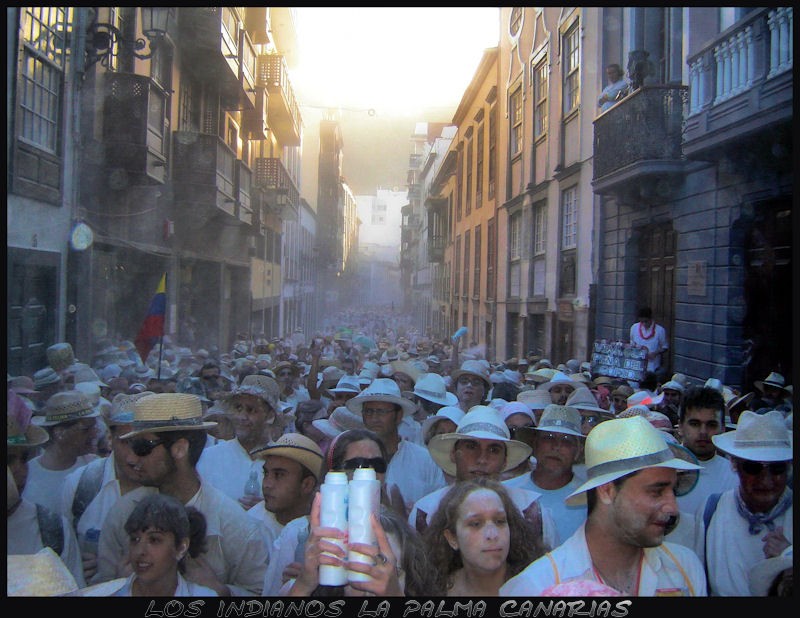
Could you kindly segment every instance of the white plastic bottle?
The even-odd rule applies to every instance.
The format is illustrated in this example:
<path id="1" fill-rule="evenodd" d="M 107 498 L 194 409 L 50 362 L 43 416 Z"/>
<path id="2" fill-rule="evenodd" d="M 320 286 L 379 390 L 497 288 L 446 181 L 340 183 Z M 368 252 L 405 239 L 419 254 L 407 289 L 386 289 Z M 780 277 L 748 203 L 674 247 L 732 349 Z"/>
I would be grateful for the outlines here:
<path id="1" fill-rule="evenodd" d="M 321 496 L 321 502 L 320 523 L 322 527 L 328 527 L 347 532 L 348 526 L 348 478 L 345 472 L 330 471 L 326 474 L 324 483 L 320 486 Z M 334 586 L 341 586 L 348 583 L 347 569 L 343 566 L 326 565 L 322 564 L 319 568 L 319 585 Z M 325 540 L 336 544 L 346 551 L 347 546 L 343 539 L 325 538 Z"/>
<path id="2" fill-rule="evenodd" d="M 348 543 L 360 543 L 377 545 L 377 540 L 371 525 L 370 518 L 371 513 L 378 514 L 380 506 L 380 483 L 373 468 L 359 468 L 354 470 L 353 478 L 349 483 L 348 526 Z M 370 556 L 351 550 L 348 553 L 348 560 L 352 562 L 362 562 L 370 565 L 375 564 Z M 348 570 L 348 581 L 370 581 L 371 577 L 363 573 Z"/>

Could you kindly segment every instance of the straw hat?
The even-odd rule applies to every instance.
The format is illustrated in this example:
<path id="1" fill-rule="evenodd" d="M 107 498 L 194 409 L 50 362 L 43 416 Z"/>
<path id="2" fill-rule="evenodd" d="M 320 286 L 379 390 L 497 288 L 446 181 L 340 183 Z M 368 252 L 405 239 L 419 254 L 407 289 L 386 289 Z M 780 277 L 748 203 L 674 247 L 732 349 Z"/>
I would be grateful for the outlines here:
<path id="1" fill-rule="evenodd" d="M 7 404 L 7 447 L 15 446 L 32 448 L 45 443 L 49 438 L 47 431 L 31 423 L 33 412 L 24 402 L 20 396 L 12 390 L 8 390 Z"/>
<path id="2" fill-rule="evenodd" d="M 154 394 L 152 391 L 142 391 L 144 392 L 131 394 L 125 393 L 120 393 L 115 396 L 111 403 L 111 410 L 109 414 L 109 418 L 107 422 L 109 426 L 131 424 L 134 419 L 135 402 L 146 396 Z"/>
<path id="3" fill-rule="evenodd" d="M 295 461 L 313 473 L 315 478 L 319 483 L 323 460 L 323 453 L 315 441 L 299 433 L 285 433 L 274 442 L 250 451 L 250 455 L 262 460 L 269 456 L 281 456 Z"/>
<path id="4" fill-rule="evenodd" d="M 565 405 L 573 407 L 582 410 L 588 410 L 601 414 L 610 415 L 609 411 L 604 409 L 599 406 L 593 393 L 588 389 L 577 389 L 569 395 Z"/>
<path id="5" fill-rule="evenodd" d="M 334 437 L 345 431 L 353 429 L 361 429 L 365 428 L 362 417 L 352 412 L 346 406 L 339 406 L 333 410 L 329 417 L 316 419 L 312 420 L 312 425 L 328 437 Z"/>
<path id="6" fill-rule="evenodd" d="M 7 383 L 9 388 L 21 395 L 33 395 L 38 394 L 33 380 L 30 376 L 19 376 L 10 378 Z"/>
<path id="7" fill-rule="evenodd" d="M 570 379 L 588 386 L 593 384 L 591 374 L 587 372 L 577 372 L 575 373 L 569 374 Z"/>
<path id="8" fill-rule="evenodd" d="M 248 394 L 260 398 L 270 406 L 275 412 L 279 412 L 280 387 L 276 380 L 270 377 L 258 373 L 245 376 L 240 385 L 236 387 L 230 392 L 224 394 L 221 398 L 227 406 L 229 405 L 232 399 L 238 395 Z"/>
<path id="9" fill-rule="evenodd" d="M 458 399 L 452 392 L 448 391 L 444 379 L 441 375 L 433 373 L 426 373 L 417 379 L 413 392 L 418 397 L 445 406 L 453 406 L 458 403 Z"/>
<path id="10" fill-rule="evenodd" d="M 552 399 L 548 391 L 538 389 L 523 391 L 517 394 L 517 401 L 521 402 L 528 406 L 532 411 L 539 410 L 543 410 L 552 403 Z"/>
<path id="11" fill-rule="evenodd" d="M 523 442 L 511 439 L 509 430 L 499 412 L 488 406 L 475 405 L 460 419 L 455 432 L 436 435 L 432 437 L 427 446 L 432 457 L 443 471 L 452 476 L 456 476 L 456 465 L 451 459 L 451 454 L 457 441 L 461 439 L 478 439 L 499 441 L 506 444 L 506 460 L 503 472 L 507 471 L 516 467 L 528 458 L 532 452 L 531 447 Z"/>
<path id="12" fill-rule="evenodd" d="M 530 367 L 523 377 L 526 382 L 531 382 L 538 385 L 549 381 L 555 373 L 555 369 L 544 367 L 537 369 Z"/>
<path id="13" fill-rule="evenodd" d="M 637 416 L 647 417 L 650 411 L 649 407 L 643 404 L 638 404 L 629 406 L 618 414 L 617 413 L 616 418 L 628 418 L 632 417 Z"/>
<path id="14" fill-rule="evenodd" d="M 337 384 L 340 379 L 346 374 L 342 369 L 334 365 L 329 365 L 323 369 L 319 377 L 319 382 L 318 387 L 323 390 L 327 389 Z"/>
<path id="15" fill-rule="evenodd" d="M 402 407 L 403 411 L 406 416 L 413 414 L 416 409 L 416 404 L 408 399 L 402 396 L 398 385 L 394 380 L 387 378 L 376 378 L 360 393 L 346 402 L 347 409 L 359 415 L 362 415 L 362 407 L 365 402 L 387 402 L 396 404 Z"/>
<path id="16" fill-rule="evenodd" d="M 155 377 L 155 373 L 149 366 L 142 364 L 138 364 L 134 369 L 133 376 L 136 381 L 140 383 L 145 383 L 151 378 Z"/>
<path id="17" fill-rule="evenodd" d="M 606 385 L 610 386 L 614 384 L 613 378 L 603 375 L 599 375 L 591 381 L 594 386 Z"/>
<path id="18" fill-rule="evenodd" d="M 671 390 L 676 391 L 680 393 L 684 393 L 684 387 L 681 383 L 674 380 L 669 380 L 662 385 L 661 388 L 662 391 L 667 390 Z"/>
<path id="19" fill-rule="evenodd" d="M 89 397 L 93 407 L 97 409 L 101 414 L 102 416 L 107 417 L 111 409 L 111 402 L 101 395 L 99 386 L 93 382 L 79 382 L 74 385 L 73 390 L 83 393 Z"/>
<path id="20" fill-rule="evenodd" d="M 785 570 L 793 567 L 793 545 L 789 545 L 782 553 L 776 556 L 758 561 L 750 568 L 748 573 L 750 593 L 754 596 L 768 596 L 769 591 L 778 575 Z"/>
<path id="21" fill-rule="evenodd" d="M 581 431 L 582 418 L 577 408 L 567 405 L 562 405 L 550 404 L 545 408 L 537 426 L 533 429 L 541 431 L 561 433 L 581 438 L 585 437 Z"/>
<path id="22" fill-rule="evenodd" d="M 626 399 L 634 393 L 634 391 L 632 387 L 626 384 L 622 384 L 612 391 L 611 396 L 613 397 L 620 396 L 626 398 Z"/>
<path id="23" fill-rule="evenodd" d="M 627 398 L 626 403 L 627 407 L 630 407 L 634 405 L 639 405 L 654 406 L 660 404 L 663 400 L 663 393 L 656 395 L 646 390 L 639 391 L 636 391 Z"/>
<path id="24" fill-rule="evenodd" d="M 64 342 L 60 342 L 49 346 L 46 351 L 47 360 L 51 368 L 58 372 L 65 370 L 77 362 L 72 346 L 68 343 Z"/>
<path id="25" fill-rule="evenodd" d="M 126 439 L 142 433 L 150 432 L 154 433 L 174 431 L 205 430 L 215 427 L 217 422 L 206 422 L 202 420 L 203 411 L 201 401 L 197 396 L 185 393 L 156 393 L 138 399 L 134 404 L 133 430 L 120 438 Z"/>
<path id="26" fill-rule="evenodd" d="M 348 393 L 359 394 L 361 391 L 359 380 L 357 376 L 342 375 L 336 384 L 335 387 L 327 389 L 327 394 L 340 393 Z"/>
<path id="27" fill-rule="evenodd" d="M 422 423 L 422 434 L 425 445 L 430 441 L 432 432 L 436 426 L 443 420 L 450 419 L 456 426 L 466 413 L 456 405 L 448 405 L 441 408 L 434 414 L 425 419 Z"/>
<path id="28" fill-rule="evenodd" d="M 280 361 L 272 367 L 272 371 L 277 375 L 281 369 L 289 369 L 293 376 L 299 376 L 300 372 L 300 368 L 294 363 L 285 359 L 284 361 Z"/>
<path id="29" fill-rule="evenodd" d="M 557 370 L 550 379 L 550 380 L 539 385 L 536 390 L 544 390 L 548 392 L 555 386 L 565 385 L 573 387 L 575 389 L 582 388 L 588 388 L 584 383 L 572 379 L 565 373 Z"/>
<path id="30" fill-rule="evenodd" d="M 788 461 L 793 458 L 792 433 L 786 426 L 785 419 L 783 413 L 777 410 L 771 410 L 764 414 L 758 414 L 747 409 L 740 416 L 735 430 L 712 436 L 712 441 L 716 447 L 734 457 L 747 460 L 764 462 L 783 461 Z"/>
<path id="31" fill-rule="evenodd" d="M 94 418 L 100 416 L 100 410 L 95 408 L 87 395 L 79 391 L 73 390 L 55 393 L 48 399 L 43 409 L 44 415 L 39 415 L 32 418 L 33 423 L 40 426 L 53 426 L 63 423 L 84 418 Z"/>
<path id="32" fill-rule="evenodd" d="M 61 379 L 54 369 L 50 367 L 45 367 L 35 372 L 33 376 L 34 382 L 34 387 L 37 389 L 47 385 L 59 383 Z"/>
<path id="33" fill-rule="evenodd" d="M 102 380 L 101 380 L 97 373 L 90 367 L 80 367 L 73 375 L 75 384 L 88 382 L 95 384 L 100 387 L 106 387 L 109 385 Z"/>
<path id="34" fill-rule="evenodd" d="M 679 470 L 697 470 L 701 468 L 676 457 L 665 440 L 664 434 L 654 427 L 643 417 L 613 419 L 599 424 L 587 435 L 585 443 L 586 481 L 568 496 L 569 498 L 642 469 L 664 467 Z"/>
<path id="35" fill-rule="evenodd" d="M 486 390 L 490 389 L 492 386 L 489 371 L 485 364 L 478 360 L 467 360 L 462 363 L 460 368 L 451 373 L 453 383 L 456 383 L 458 379 L 461 375 L 467 375 L 476 376 L 484 380 Z"/>
<path id="36" fill-rule="evenodd" d="M 78 586 L 73 576 L 60 557 L 49 547 L 45 547 L 34 554 L 20 555 L 7 555 L 7 596 L 41 597 L 60 596 L 77 591 Z"/>
<path id="37" fill-rule="evenodd" d="M 723 384 L 719 379 L 715 378 L 708 378 L 704 384 L 704 388 L 709 388 L 718 391 L 721 395 L 723 392 Z"/>
<path id="38" fill-rule="evenodd" d="M 371 370 L 366 368 L 362 368 L 357 377 L 358 382 L 360 386 L 368 386 L 378 375 Z"/>
<path id="39" fill-rule="evenodd" d="M 410 377 L 412 381 L 416 382 L 420 378 L 421 373 L 417 366 L 416 366 L 409 361 L 399 360 L 393 360 L 389 364 L 393 370 L 392 375 L 398 373 L 403 373 Z"/>
<path id="40" fill-rule="evenodd" d="M 764 386 L 771 386 L 786 391 L 786 385 L 784 377 L 780 374 L 773 371 L 763 380 L 758 380 L 754 381 L 754 385 L 759 391 L 764 392 Z"/>

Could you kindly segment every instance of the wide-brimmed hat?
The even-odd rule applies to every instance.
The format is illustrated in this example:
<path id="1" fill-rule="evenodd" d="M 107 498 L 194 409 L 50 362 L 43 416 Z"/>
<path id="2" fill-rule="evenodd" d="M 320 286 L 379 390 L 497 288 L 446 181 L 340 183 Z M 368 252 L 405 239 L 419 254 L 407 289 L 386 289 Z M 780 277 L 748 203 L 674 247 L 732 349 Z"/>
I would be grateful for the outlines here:
<path id="1" fill-rule="evenodd" d="M 410 415 L 414 413 L 416 409 L 416 404 L 403 396 L 397 384 L 394 380 L 387 378 L 376 378 L 360 393 L 346 402 L 346 405 L 349 410 L 360 415 L 362 414 L 362 407 L 365 402 L 389 402 L 401 406 L 405 415 Z"/>
<path id="2" fill-rule="evenodd" d="M 449 405 L 441 407 L 435 414 L 428 417 L 422 422 L 422 434 L 424 443 L 427 444 L 430 439 L 430 435 L 434 428 L 442 421 L 448 419 L 457 425 L 466 413 L 461 408 L 456 405 Z"/>
<path id="3" fill-rule="evenodd" d="M 174 431 L 207 430 L 216 426 L 217 422 L 204 422 L 202 403 L 197 396 L 186 393 L 156 393 L 138 399 L 134 404 L 133 430 L 120 438 L 125 439 L 146 432 L 158 433 Z"/>
<path id="4" fill-rule="evenodd" d="M 131 424 L 134 419 L 135 402 L 146 396 L 156 394 L 151 391 L 142 391 L 144 392 L 131 394 L 125 393 L 118 393 L 113 399 L 111 403 L 111 409 L 107 423 L 109 426 L 124 425 Z"/>
<path id="5" fill-rule="evenodd" d="M 53 426 L 63 423 L 84 418 L 94 418 L 100 416 L 100 410 L 94 407 L 89 397 L 80 391 L 71 390 L 56 393 L 47 400 L 43 409 L 43 415 L 37 415 L 32 418 L 33 423 L 40 426 Z"/>
<path id="6" fill-rule="evenodd" d="M 568 374 L 557 370 L 548 381 L 537 386 L 537 390 L 543 390 L 548 392 L 555 386 L 565 385 L 573 387 L 574 389 L 583 388 L 589 388 L 581 382 L 571 379 Z"/>
<path id="7" fill-rule="evenodd" d="M 534 429 L 538 431 L 561 433 L 581 438 L 585 437 L 581 431 L 582 418 L 577 408 L 569 405 L 564 405 L 550 404 L 544 410 L 538 424 Z"/>
<path id="8" fill-rule="evenodd" d="M 644 418 L 638 417 L 609 420 L 596 426 L 588 435 L 585 442 L 586 481 L 568 496 L 568 498 L 613 481 L 623 476 L 643 469 L 663 467 L 679 470 L 698 470 L 699 466 L 685 461 L 676 457 L 665 440 L 662 433 Z"/>
<path id="9" fill-rule="evenodd" d="M 325 390 L 337 384 L 340 379 L 346 374 L 342 369 L 334 365 L 329 365 L 323 369 L 319 376 L 318 388 Z"/>
<path id="10" fill-rule="evenodd" d="M 594 378 L 591 381 L 594 386 L 606 385 L 610 387 L 614 384 L 614 380 L 610 377 L 605 375 L 600 375 Z"/>
<path id="11" fill-rule="evenodd" d="M 106 387 L 108 386 L 91 367 L 82 367 L 73 373 L 74 384 L 87 382 L 95 384 L 100 387 Z"/>
<path id="12" fill-rule="evenodd" d="M 713 378 L 708 378 L 704 384 L 704 388 L 709 388 L 718 391 L 721 395 L 723 392 L 723 384 L 719 379 L 711 377 Z"/>
<path id="13" fill-rule="evenodd" d="M 416 396 L 440 405 L 447 406 L 453 406 L 458 403 L 458 399 L 452 392 L 448 391 L 444 379 L 441 375 L 434 373 L 425 373 L 417 379 L 413 392 Z"/>
<path id="14" fill-rule="evenodd" d="M 764 386 L 771 386 L 786 391 L 786 385 L 784 376 L 778 373 L 773 371 L 763 380 L 758 380 L 754 381 L 754 385 L 759 391 L 764 392 Z"/>
<path id="15" fill-rule="evenodd" d="M 415 384 L 421 374 L 421 372 L 417 366 L 411 362 L 406 360 L 393 360 L 389 364 L 393 371 L 392 375 L 398 373 L 403 373 L 411 378 L 411 379 Z"/>
<path id="16" fill-rule="evenodd" d="M 281 369 L 289 369 L 294 376 L 299 376 L 300 372 L 300 368 L 294 363 L 287 360 L 277 362 L 272 368 L 272 371 L 277 375 Z"/>
<path id="17" fill-rule="evenodd" d="M 229 392 L 222 395 L 220 399 L 224 402 L 226 406 L 230 404 L 231 400 L 238 395 L 251 395 L 261 399 L 265 402 L 277 413 L 279 412 L 280 386 L 275 379 L 268 376 L 256 373 L 244 377 L 241 384 Z"/>
<path id="18" fill-rule="evenodd" d="M 34 384 L 35 388 L 38 389 L 44 386 L 58 383 L 62 380 L 57 372 L 51 367 L 45 367 L 35 372 L 33 376 Z"/>
<path id="19" fill-rule="evenodd" d="M 378 376 L 370 369 L 362 368 L 356 378 L 360 386 L 367 386 Z"/>
<path id="20" fill-rule="evenodd" d="M 570 379 L 577 382 L 584 384 L 588 386 L 593 384 L 590 372 L 577 372 L 569 374 Z"/>
<path id="21" fill-rule="evenodd" d="M 7 595 L 17 597 L 46 597 L 61 596 L 76 592 L 79 588 L 76 580 L 63 561 L 50 547 L 45 547 L 33 554 L 15 555 L 7 555 Z"/>
<path id="22" fill-rule="evenodd" d="M 488 368 L 486 364 L 479 360 L 465 360 L 462 364 L 459 369 L 454 370 L 451 374 L 453 383 L 455 384 L 461 375 L 469 375 L 476 376 L 484 380 L 486 390 L 490 389 L 492 385 Z"/>
<path id="23" fill-rule="evenodd" d="M 31 423 L 33 412 L 17 393 L 9 388 L 7 399 L 7 446 L 35 447 L 47 442 L 49 438 L 47 431 Z"/>
<path id="24" fill-rule="evenodd" d="M 628 397 L 626 401 L 627 408 L 635 405 L 656 406 L 662 402 L 664 397 L 663 393 L 656 395 L 646 390 L 641 390 L 635 392 Z"/>
<path id="25" fill-rule="evenodd" d="M 753 596 L 757 596 L 764 597 L 769 595 L 769 591 L 778 575 L 785 570 L 793 567 L 793 545 L 789 545 L 781 554 L 773 557 L 760 560 L 751 566 L 748 571 L 749 586 L 750 592 Z"/>
<path id="26" fill-rule="evenodd" d="M 250 451 L 250 455 L 258 459 L 264 459 L 269 456 L 281 456 L 292 460 L 311 471 L 315 478 L 319 483 L 323 460 L 323 453 L 315 441 L 299 433 L 284 433 L 276 441 Z"/>
<path id="27" fill-rule="evenodd" d="M 151 378 L 155 377 L 155 372 L 149 366 L 142 364 L 137 364 L 134 368 L 132 373 L 134 380 L 141 383 L 145 383 Z"/>
<path id="28" fill-rule="evenodd" d="M 734 411 L 747 406 L 751 400 L 755 397 L 755 393 L 751 391 L 732 398 L 726 404 L 726 410 L 729 416 Z"/>
<path id="29" fill-rule="evenodd" d="M 35 383 L 31 377 L 24 375 L 22 376 L 12 377 L 8 379 L 7 383 L 9 388 L 20 395 L 36 395 L 38 392 L 35 387 Z"/>
<path id="30" fill-rule="evenodd" d="M 345 374 L 341 376 L 335 386 L 324 391 L 329 394 L 338 393 L 347 393 L 358 394 L 361 392 L 360 383 L 358 377 Z"/>
<path id="31" fill-rule="evenodd" d="M 614 389 L 611 393 L 611 398 L 618 396 L 624 397 L 626 399 L 634 393 L 634 389 L 630 386 L 626 384 L 621 384 Z"/>
<path id="32" fill-rule="evenodd" d="M 537 388 L 537 389 L 521 391 L 517 395 L 516 400 L 525 404 L 533 411 L 538 410 L 543 410 L 553 402 L 549 392 L 545 390 L 541 390 Z"/>
<path id="33" fill-rule="evenodd" d="M 445 473 L 456 477 L 456 464 L 451 459 L 451 452 L 459 439 L 476 439 L 493 440 L 503 442 L 506 447 L 506 462 L 502 472 L 515 468 L 530 457 L 532 450 L 528 444 L 510 438 L 510 432 L 501 415 L 498 411 L 488 406 L 475 405 L 460 419 L 455 432 L 440 434 L 432 437 L 427 446 L 434 460 Z"/>
<path id="34" fill-rule="evenodd" d="M 574 407 L 580 410 L 586 410 L 596 412 L 605 415 L 613 414 L 598 405 L 597 400 L 591 390 L 579 388 L 572 392 L 568 397 L 565 405 L 568 406 Z"/>
<path id="35" fill-rule="evenodd" d="M 518 401 L 512 401 L 510 402 L 504 402 L 498 409 L 504 421 L 515 414 L 522 414 L 531 420 L 535 425 L 536 419 L 530 407 L 525 403 Z"/>
<path id="36" fill-rule="evenodd" d="M 111 409 L 111 402 L 101 395 L 100 387 L 95 382 L 79 382 L 74 385 L 73 389 L 83 393 L 89 398 L 93 406 L 99 411 L 101 415 L 107 418 Z"/>
<path id="37" fill-rule="evenodd" d="M 747 460 L 760 462 L 787 461 L 793 459 L 792 431 L 788 430 L 783 413 L 777 410 L 771 410 L 763 414 L 758 414 L 747 409 L 740 416 L 735 430 L 712 436 L 712 441 L 716 447 L 734 457 Z"/>
<path id="38" fill-rule="evenodd" d="M 52 345 L 47 348 L 46 353 L 48 364 L 57 372 L 63 371 L 73 365 L 77 362 L 71 344 L 64 342 L 60 342 Z"/>
<path id="39" fill-rule="evenodd" d="M 662 385 L 661 388 L 662 391 L 667 390 L 672 390 L 676 391 L 680 393 L 684 393 L 684 386 L 680 382 L 673 380 L 669 380 Z"/>
<path id="40" fill-rule="evenodd" d="M 339 406 L 326 418 L 321 418 L 312 420 L 312 425 L 327 436 L 332 438 L 347 430 L 365 428 L 362 417 L 351 411 L 345 406 Z"/>
<path id="41" fill-rule="evenodd" d="M 555 369 L 548 367 L 541 367 L 535 370 L 532 366 L 526 373 L 524 377 L 526 381 L 536 383 L 534 384 L 540 385 L 549 381 L 557 371 Z"/>

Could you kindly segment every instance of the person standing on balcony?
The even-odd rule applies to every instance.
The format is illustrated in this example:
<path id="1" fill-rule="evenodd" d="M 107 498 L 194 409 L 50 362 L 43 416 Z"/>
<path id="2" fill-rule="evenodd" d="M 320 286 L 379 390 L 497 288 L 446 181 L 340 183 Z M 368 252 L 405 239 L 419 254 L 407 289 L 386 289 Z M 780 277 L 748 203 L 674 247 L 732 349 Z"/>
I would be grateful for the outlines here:
<path id="1" fill-rule="evenodd" d="M 625 94 L 629 85 L 619 64 L 613 63 L 606 66 L 606 73 L 609 83 L 602 91 L 597 103 L 601 112 L 604 112 L 618 102 Z"/>

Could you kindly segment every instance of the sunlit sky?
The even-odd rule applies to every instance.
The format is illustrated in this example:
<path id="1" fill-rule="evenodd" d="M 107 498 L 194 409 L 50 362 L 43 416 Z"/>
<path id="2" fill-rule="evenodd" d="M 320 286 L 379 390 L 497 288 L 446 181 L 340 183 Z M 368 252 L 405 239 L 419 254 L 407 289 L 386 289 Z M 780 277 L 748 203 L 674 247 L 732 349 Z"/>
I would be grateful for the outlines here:
<path id="1" fill-rule="evenodd" d="M 457 7 L 453 8 L 419 7 L 353 8 L 297 7 L 299 65 L 292 72 L 292 82 L 300 94 L 304 105 L 373 110 L 377 113 L 416 115 L 422 109 L 457 106 L 478 65 L 484 49 L 497 46 L 499 26 L 498 7 Z"/>

